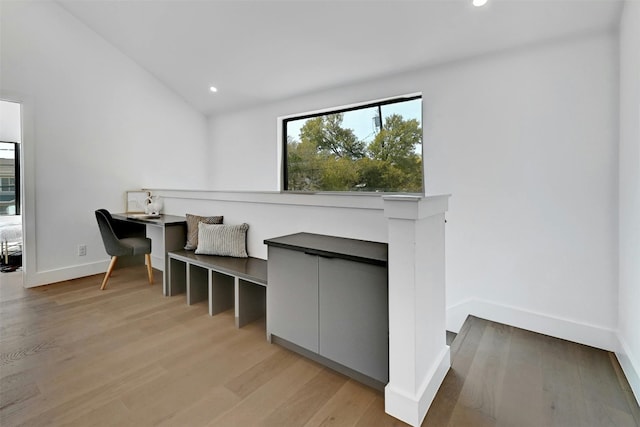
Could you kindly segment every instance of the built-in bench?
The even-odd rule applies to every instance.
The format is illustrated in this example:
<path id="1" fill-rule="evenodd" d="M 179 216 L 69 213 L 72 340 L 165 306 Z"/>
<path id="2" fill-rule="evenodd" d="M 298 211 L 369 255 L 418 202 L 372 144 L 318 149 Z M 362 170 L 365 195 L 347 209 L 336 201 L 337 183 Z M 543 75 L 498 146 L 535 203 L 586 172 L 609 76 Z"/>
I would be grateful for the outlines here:
<path id="1" fill-rule="evenodd" d="M 168 283 L 171 295 L 186 292 L 187 305 L 191 305 L 208 299 L 209 307 L 209 312 L 211 316 L 235 307 L 235 319 L 236 327 L 241 327 L 265 315 L 266 307 L 267 261 L 259 258 L 238 258 L 208 255 L 197 255 L 193 251 L 179 250 L 168 252 L 169 262 Z"/>

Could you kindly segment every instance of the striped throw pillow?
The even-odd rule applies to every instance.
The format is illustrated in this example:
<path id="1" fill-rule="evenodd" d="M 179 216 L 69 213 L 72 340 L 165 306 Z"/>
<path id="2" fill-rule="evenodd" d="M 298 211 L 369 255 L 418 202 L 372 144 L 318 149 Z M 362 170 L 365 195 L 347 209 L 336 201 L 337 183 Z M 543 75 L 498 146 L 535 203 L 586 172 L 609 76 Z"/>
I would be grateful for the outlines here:
<path id="1" fill-rule="evenodd" d="M 186 214 L 187 230 L 187 239 L 186 244 L 184 248 L 186 250 L 195 250 L 198 245 L 198 232 L 199 234 L 198 223 L 203 222 L 209 224 L 223 224 L 223 216 L 202 216 L 190 214 Z"/>
<path id="2" fill-rule="evenodd" d="M 200 222 L 198 228 L 198 245 L 195 254 L 200 254 L 226 256 L 244 258 L 248 257 L 246 249 L 246 236 L 249 225 L 245 223 L 237 225 L 207 224 Z"/>

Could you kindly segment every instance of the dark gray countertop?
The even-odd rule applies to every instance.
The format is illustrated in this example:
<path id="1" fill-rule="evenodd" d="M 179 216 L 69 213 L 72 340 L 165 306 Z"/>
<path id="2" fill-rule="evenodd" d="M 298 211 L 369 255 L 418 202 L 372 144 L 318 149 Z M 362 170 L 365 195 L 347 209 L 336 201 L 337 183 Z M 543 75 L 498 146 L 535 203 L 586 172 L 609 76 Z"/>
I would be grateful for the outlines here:
<path id="1" fill-rule="evenodd" d="M 114 218 L 120 220 L 152 225 L 162 226 L 166 226 L 179 225 L 186 224 L 186 218 L 181 216 L 168 215 L 164 214 L 160 214 L 158 218 L 149 218 L 139 217 L 143 214 L 118 213 L 113 213 L 112 216 Z"/>
<path id="2" fill-rule="evenodd" d="M 312 255 L 316 255 L 329 258 L 339 258 L 376 265 L 387 266 L 388 252 L 388 245 L 385 243 L 366 241 L 341 237 L 331 236 L 309 233 L 297 233 L 289 235 L 267 239 L 263 242 L 269 246 L 284 248 L 304 252 Z"/>

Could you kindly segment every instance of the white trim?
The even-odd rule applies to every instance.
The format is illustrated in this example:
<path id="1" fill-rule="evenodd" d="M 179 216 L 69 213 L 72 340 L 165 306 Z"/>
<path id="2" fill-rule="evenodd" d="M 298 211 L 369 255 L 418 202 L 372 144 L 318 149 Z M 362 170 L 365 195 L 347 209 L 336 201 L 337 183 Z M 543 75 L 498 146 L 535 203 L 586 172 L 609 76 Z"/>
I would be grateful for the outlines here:
<path id="1" fill-rule="evenodd" d="M 388 385 L 385 388 L 385 411 L 391 414 L 395 417 L 413 426 L 420 426 L 430 406 L 450 367 L 450 347 L 446 345 L 438 357 L 437 362 L 431 368 L 415 396 L 409 395 Z"/>
<path id="2" fill-rule="evenodd" d="M 98 274 L 104 274 L 108 267 L 110 261 L 100 261 L 96 262 L 46 271 L 39 271 L 24 277 L 24 287 L 28 288 L 50 284 Z M 96 285 L 99 286 L 101 279 L 96 281 Z"/>
<path id="3" fill-rule="evenodd" d="M 165 272 L 164 271 L 165 261 L 164 257 L 162 257 L 156 256 L 152 254 L 151 257 L 153 270 L 154 269 Z"/>
<path id="4" fill-rule="evenodd" d="M 280 190 L 284 188 L 284 160 L 283 131 L 283 117 L 276 117 L 276 157 L 277 177 L 276 184 L 277 184 L 276 191 Z"/>
<path id="5" fill-rule="evenodd" d="M 384 214 L 386 218 L 417 220 L 440 214 L 448 210 L 448 201 L 451 195 L 446 193 L 445 195 L 422 196 L 404 195 L 393 195 L 383 196 L 384 204 Z"/>
<path id="6" fill-rule="evenodd" d="M 358 102 L 339 106 L 329 107 L 311 111 L 290 114 L 277 117 L 280 128 L 283 120 L 293 118 L 326 113 L 330 113 L 341 110 L 356 108 L 372 104 L 380 103 L 397 99 L 399 103 L 403 98 L 422 97 L 422 91 L 406 94 L 396 95 L 378 99 Z"/>
<path id="7" fill-rule="evenodd" d="M 28 287 L 28 283 L 37 283 L 36 260 L 37 249 L 36 244 L 36 231 L 35 174 L 35 153 L 36 149 L 35 126 L 35 112 L 36 108 L 35 101 L 32 96 L 3 89 L 0 93 L 0 99 L 21 104 L 20 112 L 21 126 L 21 204 L 22 226 L 22 266 L 24 287 Z"/>
<path id="8" fill-rule="evenodd" d="M 536 312 L 517 307 L 504 305 L 481 299 L 472 298 L 447 308 L 447 330 L 458 332 L 467 316 L 470 315 L 562 339 L 614 352 L 618 349 L 618 338 L 614 330 L 573 320 Z"/>
<path id="9" fill-rule="evenodd" d="M 634 366 L 634 361 L 639 359 L 634 358 L 628 345 L 618 331 L 617 337 L 619 345 L 619 349 L 616 353 L 617 358 L 622 368 L 633 393 L 635 395 L 636 401 L 640 403 L 640 366 Z"/>
<path id="10" fill-rule="evenodd" d="M 446 307 L 446 330 L 455 333 L 459 333 L 468 315 L 474 314 L 470 312 L 473 302 L 471 298 L 470 298 L 463 301 L 452 306 Z"/>
<path id="11" fill-rule="evenodd" d="M 314 193 L 272 192 L 213 191 L 203 190 L 159 189 L 145 188 L 145 190 L 151 191 L 153 195 L 158 195 L 166 199 L 184 199 L 250 203 L 307 206 L 362 209 L 383 210 L 383 196 L 387 196 L 392 193 L 334 193 L 330 192 Z"/>

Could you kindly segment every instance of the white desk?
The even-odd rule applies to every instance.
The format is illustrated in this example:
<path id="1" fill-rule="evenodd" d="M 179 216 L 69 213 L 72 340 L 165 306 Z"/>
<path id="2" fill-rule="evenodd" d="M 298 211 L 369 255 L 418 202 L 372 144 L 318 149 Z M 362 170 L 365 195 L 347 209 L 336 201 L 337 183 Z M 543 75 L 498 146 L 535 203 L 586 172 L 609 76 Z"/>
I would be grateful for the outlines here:
<path id="1" fill-rule="evenodd" d="M 169 270 L 169 259 L 167 252 L 181 249 L 185 246 L 186 240 L 186 217 L 161 214 L 159 219 L 142 219 L 129 216 L 125 213 L 117 213 L 112 215 L 114 219 L 140 224 L 148 227 L 152 227 L 161 233 L 161 242 L 152 237 L 152 245 L 158 249 L 157 245 L 160 244 L 161 248 L 160 252 L 163 256 L 163 293 L 166 297 L 174 295 L 169 288 L 168 274 Z M 152 233 L 147 232 L 147 234 L 156 234 Z"/>

